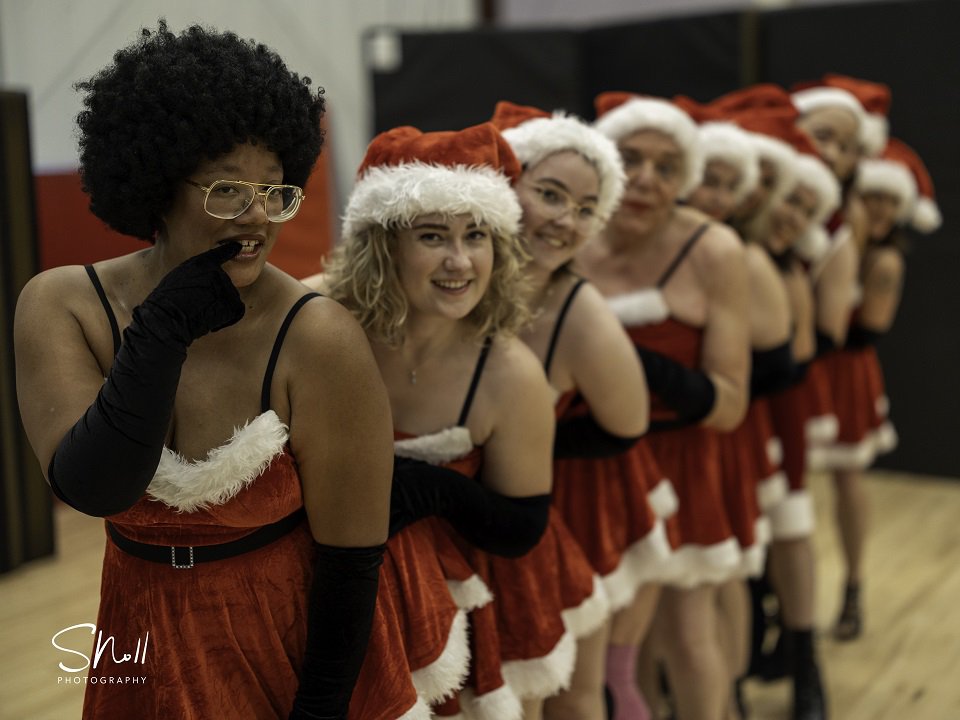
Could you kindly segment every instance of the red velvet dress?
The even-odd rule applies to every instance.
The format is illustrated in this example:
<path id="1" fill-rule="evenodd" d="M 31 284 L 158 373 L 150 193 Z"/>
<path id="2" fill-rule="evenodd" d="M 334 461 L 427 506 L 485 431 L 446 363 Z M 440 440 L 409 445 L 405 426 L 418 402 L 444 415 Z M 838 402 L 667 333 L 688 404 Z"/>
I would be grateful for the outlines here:
<path id="1" fill-rule="evenodd" d="M 746 416 L 740 426 L 732 432 L 719 434 L 723 485 L 727 514 L 741 550 L 740 575 L 756 577 L 763 573 L 767 547 L 772 537 L 766 510 L 780 502 L 786 494 L 787 486 L 785 477 L 774 462 L 776 450 L 771 446 L 778 443 L 773 433 L 766 401 L 761 397 L 750 402 Z"/>
<path id="2" fill-rule="evenodd" d="M 611 457 L 557 459 L 554 463 L 554 503 L 596 574 L 600 576 L 613 612 L 630 604 L 637 589 L 645 583 L 660 580 L 670 553 L 663 521 L 657 514 L 650 500 L 650 490 L 659 487 L 659 496 L 664 497 L 663 512 L 668 515 L 672 491 L 669 481 L 664 480 L 645 438 L 641 438 L 629 451 Z M 562 396 L 557 405 L 558 418 L 574 417 L 589 411 L 585 404 L 572 404 L 576 392 L 571 391 Z"/>
<path id="3" fill-rule="evenodd" d="M 721 473 L 720 440 L 717 431 L 697 425 L 652 433 L 648 436 L 650 446 L 663 473 L 671 479 L 679 499 L 678 514 L 668 522 L 668 534 L 674 551 L 667 583 L 683 587 L 690 587 L 703 583 L 721 583 L 735 576 L 741 562 L 739 548 L 730 524 Z M 703 330 L 668 317 L 660 322 L 626 328 L 634 343 L 658 352 L 690 368 L 699 368 Z M 673 412 L 654 396 L 651 406 L 651 420 L 668 420 L 674 417 Z"/>
<path id="4" fill-rule="evenodd" d="M 834 406 L 838 424 L 838 432 L 834 441 L 820 445 L 808 456 L 813 469 L 836 470 L 862 470 L 871 466 L 877 456 L 896 448 L 897 434 L 888 417 L 889 404 L 885 391 L 884 379 L 876 351 L 872 346 L 861 348 L 840 349 L 824 357 L 824 366 L 834 398 Z"/>

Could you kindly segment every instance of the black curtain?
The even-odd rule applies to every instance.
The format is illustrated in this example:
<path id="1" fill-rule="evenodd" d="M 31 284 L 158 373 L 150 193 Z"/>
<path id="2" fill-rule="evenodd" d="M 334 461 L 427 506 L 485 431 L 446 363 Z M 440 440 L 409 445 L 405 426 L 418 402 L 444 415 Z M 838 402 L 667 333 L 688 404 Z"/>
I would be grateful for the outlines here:
<path id="1" fill-rule="evenodd" d="M 16 395 L 13 344 L 13 317 L 18 295 L 29 278 L 39 271 L 27 112 L 27 98 L 23 93 L 0 92 L 0 334 L 0 467 L 2 490 L 0 494 L 0 573 L 8 571 L 27 561 L 51 554 L 54 550 L 52 504 L 52 495 L 42 476 L 21 424 Z"/>

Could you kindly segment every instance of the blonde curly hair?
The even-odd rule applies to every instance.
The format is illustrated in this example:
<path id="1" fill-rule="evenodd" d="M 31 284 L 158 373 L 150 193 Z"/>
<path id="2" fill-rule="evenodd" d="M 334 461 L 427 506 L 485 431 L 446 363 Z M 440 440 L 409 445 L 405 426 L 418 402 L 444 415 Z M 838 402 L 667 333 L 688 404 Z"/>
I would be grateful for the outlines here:
<path id="1" fill-rule="evenodd" d="M 370 225 L 343 239 L 325 263 L 324 282 L 328 296 L 338 301 L 351 311 L 371 339 L 393 346 L 402 345 L 409 306 L 397 273 L 394 257 L 398 242 L 397 233 L 407 223 L 388 226 Z M 492 335 L 513 335 L 531 319 L 526 300 L 527 282 L 523 269 L 530 258 L 516 235 L 509 235 L 495 230 L 491 232 L 493 247 L 493 266 L 489 286 L 477 306 L 464 319 L 474 327 L 474 338 L 479 342 Z"/>

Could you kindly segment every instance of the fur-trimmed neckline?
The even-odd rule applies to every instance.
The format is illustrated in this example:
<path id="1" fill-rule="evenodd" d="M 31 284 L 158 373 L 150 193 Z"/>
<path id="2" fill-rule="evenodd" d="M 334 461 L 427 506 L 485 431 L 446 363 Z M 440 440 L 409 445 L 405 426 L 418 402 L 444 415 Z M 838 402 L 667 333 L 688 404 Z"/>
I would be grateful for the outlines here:
<path id="1" fill-rule="evenodd" d="M 464 426 L 453 426 L 430 434 L 399 439 L 394 441 L 394 451 L 397 456 L 418 460 L 438 465 L 454 461 L 466 456 L 473 450 L 474 444 L 468 428 Z"/>
<path id="2" fill-rule="evenodd" d="M 222 445 L 209 451 L 205 460 L 190 461 L 171 449 L 164 447 L 156 473 L 147 490 L 147 495 L 181 512 L 191 512 L 211 506 L 224 504 L 262 475 L 276 457 L 282 454 L 289 436 L 288 429 L 273 410 L 268 410 L 236 429 L 230 439 Z"/>

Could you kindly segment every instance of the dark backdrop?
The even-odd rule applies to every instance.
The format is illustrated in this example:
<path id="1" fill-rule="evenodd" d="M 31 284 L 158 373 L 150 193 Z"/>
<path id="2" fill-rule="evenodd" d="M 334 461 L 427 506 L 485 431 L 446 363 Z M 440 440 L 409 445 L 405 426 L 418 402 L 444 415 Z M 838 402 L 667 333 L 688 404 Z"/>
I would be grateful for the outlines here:
<path id="1" fill-rule="evenodd" d="M 954 0 L 909 0 L 778 11 L 713 14 L 580 30 L 413 33 L 400 35 L 402 62 L 394 72 L 373 72 L 376 132 L 406 123 L 430 131 L 457 128 L 488 120 L 497 101 L 504 99 L 549 109 L 563 108 L 592 120 L 592 97 L 605 90 L 624 90 L 663 96 L 686 94 L 703 101 L 752 82 L 771 81 L 786 86 L 830 71 L 886 82 L 893 88 L 892 133 L 915 147 L 927 163 L 935 184 L 945 224 L 937 234 L 916 238 L 909 256 L 904 298 L 893 330 L 878 345 L 901 446 L 878 462 L 880 467 L 960 478 L 960 454 L 955 449 L 953 410 L 960 404 L 960 335 L 954 314 L 960 309 L 960 283 L 953 278 L 960 266 L 960 245 L 952 237 L 960 223 L 960 51 L 955 40 L 955 28 L 960 27 L 960 4 Z"/>

